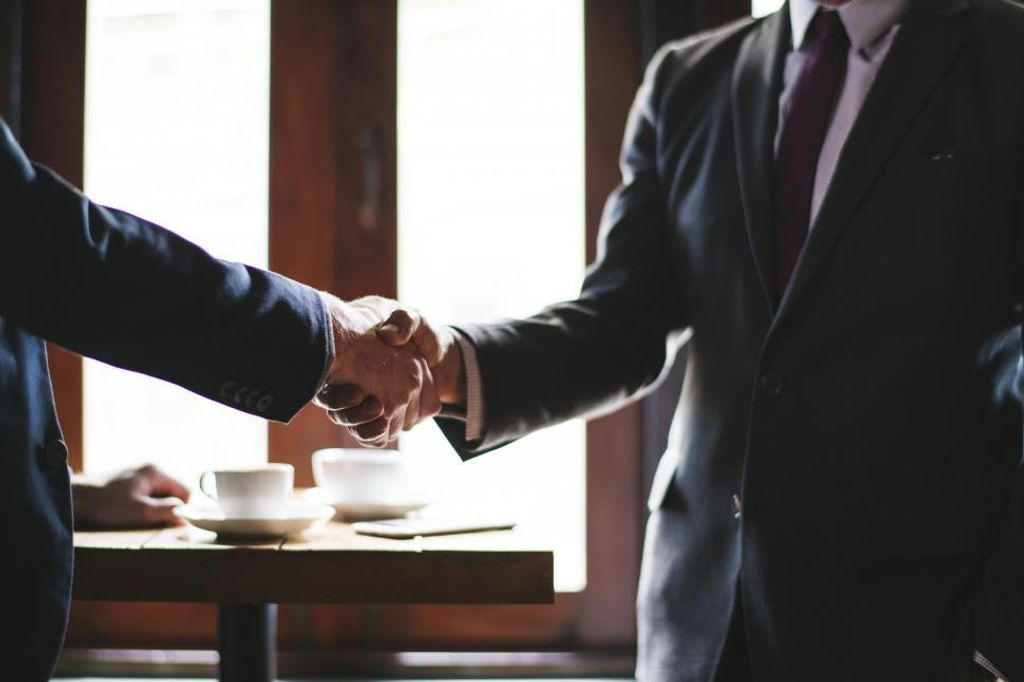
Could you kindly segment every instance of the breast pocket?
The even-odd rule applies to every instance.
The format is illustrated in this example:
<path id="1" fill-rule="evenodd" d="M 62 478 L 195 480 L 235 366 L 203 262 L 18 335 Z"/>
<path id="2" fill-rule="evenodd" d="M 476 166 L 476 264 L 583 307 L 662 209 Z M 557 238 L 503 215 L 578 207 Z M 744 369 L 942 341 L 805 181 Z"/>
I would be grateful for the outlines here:
<path id="1" fill-rule="evenodd" d="M 971 292 L 983 283 L 990 274 L 985 270 L 994 266 L 993 254 L 1006 253 L 1009 245 L 1005 244 L 1007 233 L 1002 228 L 1013 213 L 1011 185 L 1013 176 L 1010 164 L 1003 160 L 946 151 L 926 156 L 897 159 L 893 164 L 885 201 L 884 230 L 877 231 L 878 247 L 884 255 L 880 260 L 890 280 L 900 285 L 889 289 L 892 304 L 932 322 L 940 322 L 951 315 L 951 302 L 957 298 L 969 299 Z"/>
<path id="2" fill-rule="evenodd" d="M 893 188 L 891 199 L 897 203 L 902 199 L 912 199 L 920 210 L 920 214 L 934 219 L 942 224 L 976 215 L 980 206 L 973 202 L 985 199 L 1009 198 L 1009 191 L 1013 186 L 1017 173 L 1012 159 L 986 156 L 951 149 L 930 154 L 896 159 L 893 163 Z M 930 199 L 926 204 L 916 204 L 923 197 Z"/>

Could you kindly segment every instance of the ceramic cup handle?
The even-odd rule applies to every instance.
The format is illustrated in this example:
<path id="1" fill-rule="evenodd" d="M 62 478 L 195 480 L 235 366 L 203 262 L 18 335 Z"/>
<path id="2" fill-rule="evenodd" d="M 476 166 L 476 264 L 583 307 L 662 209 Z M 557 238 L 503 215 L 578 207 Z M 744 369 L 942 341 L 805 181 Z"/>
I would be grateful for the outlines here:
<path id="1" fill-rule="evenodd" d="M 201 474 L 199 478 L 199 487 L 201 492 L 210 498 L 216 500 L 217 496 L 208 490 L 205 483 L 209 480 L 209 476 L 213 475 L 214 472 L 210 471 L 206 471 Z"/>

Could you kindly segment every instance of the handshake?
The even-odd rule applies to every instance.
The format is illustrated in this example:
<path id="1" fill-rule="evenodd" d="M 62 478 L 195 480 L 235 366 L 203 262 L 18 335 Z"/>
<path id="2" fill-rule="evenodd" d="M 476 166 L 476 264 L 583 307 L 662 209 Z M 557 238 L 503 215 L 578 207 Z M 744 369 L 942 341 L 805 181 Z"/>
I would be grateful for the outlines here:
<path id="1" fill-rule="evenodd" d="M 465 403 L 465 379 L 460 345 L 453 331 L 447 328 L 434 328 L 414 310 L 401 307 L 396 301 L 374 296 L 346 302 L 328 294 L 322 294 L 332 328 L 334 351 L 325 385 L 314 399 L 334 423 L 347 428 L 360 444 L 371 447 L 384 447 L 397 438 L 400 432 L 439 414 L 444 405 L 460 406 Z"/>

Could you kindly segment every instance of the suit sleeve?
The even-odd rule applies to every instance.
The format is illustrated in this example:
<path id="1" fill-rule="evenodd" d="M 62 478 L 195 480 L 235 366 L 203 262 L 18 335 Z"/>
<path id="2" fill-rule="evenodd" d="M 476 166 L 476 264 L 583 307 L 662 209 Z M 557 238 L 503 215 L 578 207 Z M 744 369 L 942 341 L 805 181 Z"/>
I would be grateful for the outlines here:
<path id="1" fill-rule="evenodd" d="M 30 162 L 15 141 L 8 127 L 0 124 L 0 316 L 34 334 L 83 355 L 171 382 L 210 399 L 269 419 L 287 421 L 315 394 L 323 373 L 330 334 L 323 305 L 316 291 L 280 276 L 253 267 L 219 260 L 172 232 L 127 213 L 97 205 L 48 170 Z"/>
<path id="2" fill-rule="evenodd" d="M 1024 682 L 1024 568 L 1024 452 L 1009 483 L 1010 493 L 999 544 L 987 563 L 978 596 L 975 612 L 975 659 L 991 672 L 997 673 L 1000 679 L 1016 682 Z M 1024 333 L 1018 330 L 1019 345 L 1016 353 L 1007 359 L 1008 373 L 1016 378 L 1012 381 L 1018 410 L 1024 406 Z M 1018 216 L 1018 251 L 1021 265 L 1018 274 L 1019 305 L 1024 306 L 1024 186 L 1021 186 Z"/>
<path id="3" fill-rule="evenodd" d="M 1003 679 L 1013 682 L 1024 680 L 1024 651 L 1021 646 L 1024 635 L 1024 612 L 1020 609 L 1024 601 L 1024 469 L 1019 469 L 1016 475 L 1001 543 L 986 565 L 975 612 L 975 638 L 976 656 L 983 659 L 987 667 L 997 670 Z"/>
<path id="4" fill-rule="evenodd" d="M 663 194 L 657 167 L 657 88 L 668 53 L 664 52 L 653 61 L 631 111 L 621 158 L 622 182 L 609 199 L 602 219 L 597 258 L 588 271 L 578 299 L 554 305 L 531 317 L 492 324 L 459 326 L 459 330 L 474 344 L 479 365 L 486 413 L 484 433 L 479 441 L 467 442 L 464 422 L 440 419 L 441 428 L 464 459 L 501 446 L 534 431 L 572 418 L 609 412 L 657 381 L 665 364 L 667 338 L 671 331 L 687 326 L 687 314 L 682 284 L 674 266 Z"/>

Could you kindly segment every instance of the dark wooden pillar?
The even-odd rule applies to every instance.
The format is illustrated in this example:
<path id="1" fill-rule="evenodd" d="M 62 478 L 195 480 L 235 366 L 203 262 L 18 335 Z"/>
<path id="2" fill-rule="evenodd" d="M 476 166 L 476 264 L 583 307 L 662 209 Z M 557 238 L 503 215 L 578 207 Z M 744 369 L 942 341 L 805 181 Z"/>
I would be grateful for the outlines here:
<path id="1" fill-rule="evenodd" d="M 301 3 L 273 2 L 271 20 L 271 92 L 269 220 L 271 269 L 347 299 L 370 294 L 395 296 L 397 287 L 396 130 L 397 0 L 307 0 Z M 312 484 L 308 454 L 319 448 L 355 445 L 345 430 L 332 425 L 316 408 L 307 408 L 288 425 L 271 424 L 269 434 L 270 459 L 295 464 L 297 485 Z"/>
<path id="2" fill-rule="evenodd" d="M 85 0 L 0 0 L 0 112 L 32 159 L 51 168 L 71 183 L 81 188 L 83 179 L 84 98 L 86 9 Z M 81 360 L 77 355 L 50 346 L 50 365 L 59 416 L 70 451 L 69 462 L 75 470 L 82 468 L 82 389 Z"/>
<path id="3" fill-rule="evenodd" d="M 20 132 L 22 69 L 22 41 L 24 0 L 0 0 L 0 115 L 17 136 Z"/>
<path id="4" fill-rule="evenodd" d="M 641 0 L 641 53 L 646 63 L 664 43 L 724 24 L 750 14 L 751 0 Z M 644 499 L 648 494 L 656 466 L 666 446 L 668 432 L 683 383 L 686 353 L 684 348 L 677 356 L 674 365 L 659 388 L 642 402 L 644 479 Z"/>

